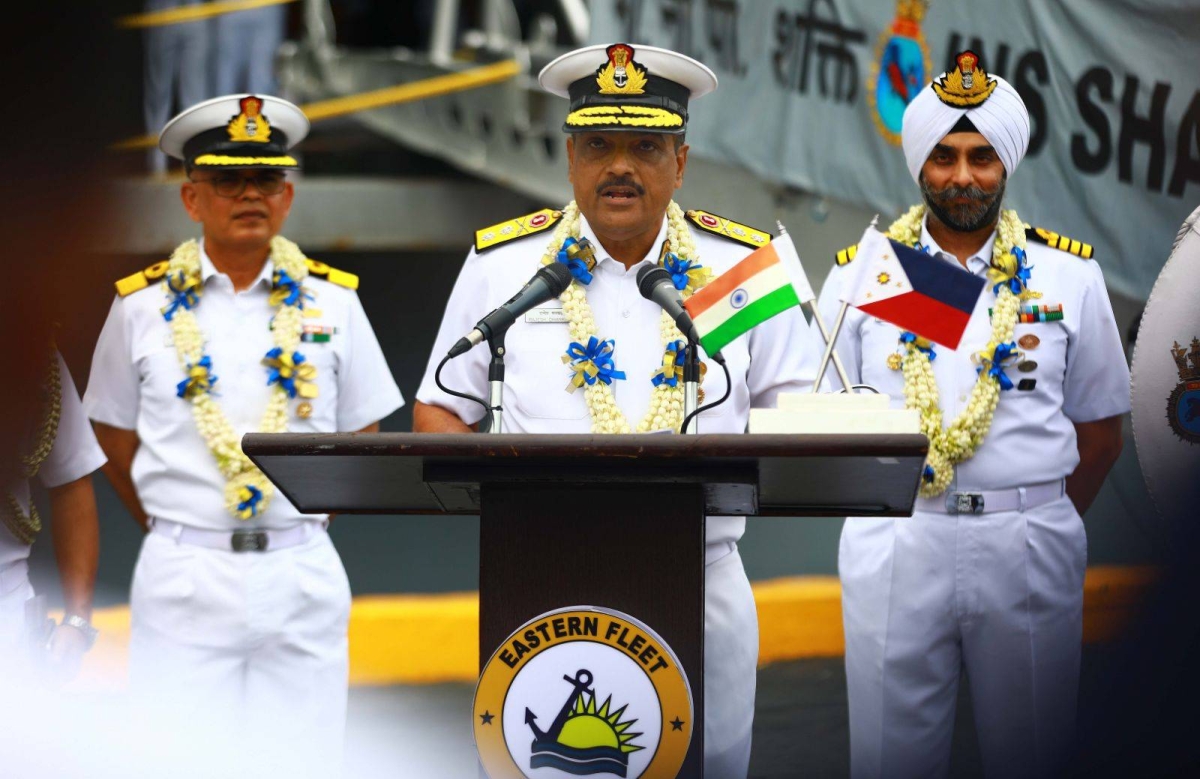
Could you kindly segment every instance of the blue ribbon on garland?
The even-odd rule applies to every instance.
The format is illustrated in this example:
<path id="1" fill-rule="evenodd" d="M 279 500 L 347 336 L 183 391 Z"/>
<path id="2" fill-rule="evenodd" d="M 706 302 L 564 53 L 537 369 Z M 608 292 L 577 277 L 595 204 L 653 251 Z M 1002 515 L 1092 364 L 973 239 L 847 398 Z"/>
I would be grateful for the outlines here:
<path id="1" fill-rule="evenodd" d="M 181 308 L 189 310 L 198 305 L 200 285 L 198 277 L 185 274 L 183 271 L 178 271 L 175 278 L 168 274 L 166 280 L 171 297 L 168 305 L 162 311 L 165 321 L 171 321 L 176 312 Z"/>
<path id="2" fill-rule="evenodd" d="M 936 359 L 937 355 L 933 347 L 932 342 L 918 336 L 914 333 L 910 331 L 903 331 L 899 339 L 901 343 L 906 345 L 912 342 L 919 351 L 926 353 L 931 362 Z"/>
<path id="3" fill-rule="evenodd" d="M 297 351 L 289 355 L 284 354 L 280 347 L 275 347 L 266 353 L 263 362 L 268 368 L 268 385 L 279 384 L 287 393 L 290 398 L 296 398 L 298 391 L 306 397 L 312 396 L 311 388 L 305 389 L 316 377 L 316 368 L 307 362 L 303 354 Z"/>
<path id="4" fill-rule="evenodd" d="M 664 384 L 674 389 L 682 378 L 684 365 L 686 357 L 686 343 L 682 340 L 676 340 L 666 346 L 661 367 L 655 372 L 652 378 L 652 386 L 657 387 Z"/>
<path id="5" fill-rule="evenodd" d="M 1014 385 L 1004 371 L 1003 363 L 1013 357 L 1016 352 L 1016 343 L 1011 342 L 997 345 L 990 358 L 984 358 L 984 362 L 988 364 L 987 371 L 989 376 L 996 378 L 999 382 L 1002 391 L 1011 390 Z M 984 365 L 977 368 L 977 373 L 984 371 Z"/>
<path id="6" fill-rule="evenodd" d="M 575 279 L 585 286 L 590 284 L 593 279 L 593 275 L 590 271 L 588 264 L 584 258 L 578 255 L 572 256 L 570 249 L 580 243 L 573 237 L 567 237 L 556 256 L 556 261 L 566 265 Z"/>
<path id="7" fill-rule="evenodd" d="M 281 304 L 291 306 L 298 306 L 303 308 L 305 300 L 312 300 L 313 296 L 305 292 L 300 282 L 294 279 L 284 269 L 276 269 L 273 276 L 273 288 L 270 298 L 270 305 L 277 306 Z"/>
<path id="8" fill-rule="evenodd" d="M 245 520 L 256 516 L 259 505 L 263 499 L 263 492 L 253 485 L 245 485 L 239 492 L 240 501 L 237 507 L 239 518 Z"/>
<path id="9" fill-rule="evenodd" d="M 186 372 L 187 377 L 177 384 L 177 397 L 182 398 L 189 398 L 201 394 L 205 394 L 211 391 L 218 378 L 211 373 L 212 365 L 211 357 L 205 355 L 195 364 L 189 363 Z"/>
<path id="10" fill-rule="evenodd" d="M 671 276 L 674 287 L 679 291 L 683 292 L 689 288 L 698 289 L 703 283 L 704 278 L 709 274 L 701 263 L 688 259 L 684 259 L 672 252 L 668 252 L 663 259 L 663 267 Z"/>
<path id="11" fill-rule="evenodd" d="M 1023 248 L 1015 246 L 1011 248 L 1011 253 L 1016 259 L 1016 269 L 1014 275 L 995 284 L 992 293 L 997 294 L 1002 287 L 1008 286 L 1013 295 L 1019 296 L 1027 289 L 1031 276 L 1031 270 L 1027 263 L 1027 254 Z"/>
<path id="12" fill-rule="evenodd" d="M 936 474 L 932 466 L 926 464 L 923 469 L 922 476 L 923 481 L 927 483 L 931 483 L 935 480 Z"/>
<path id="13" fill-rule="evenodd" d="M 574 373 L 567 389 L 571 392 L 585 385 L 592 386 L 598 381 L 604 384 L 611 384 L 613 380 L 625 380 L 625 372 L 615 370 L 615 363 L 612 356 L 615 349 L 615 341 L 611 339 L 602 341 L 592 335 L 586 347 L 576 341 L 571 343 L 562 359 Z"/>

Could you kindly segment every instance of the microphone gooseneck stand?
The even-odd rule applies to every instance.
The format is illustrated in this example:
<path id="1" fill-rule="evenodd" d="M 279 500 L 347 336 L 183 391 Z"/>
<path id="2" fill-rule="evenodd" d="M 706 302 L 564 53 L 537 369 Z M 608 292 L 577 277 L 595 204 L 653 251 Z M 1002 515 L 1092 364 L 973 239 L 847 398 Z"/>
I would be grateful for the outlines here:
<path id="1" fill-rule="evenodd" d="M 686 349 L 686 354 L 684 366 L 684 416 L 685 420 L 695 414 L 699 405 L 699 390 L 700 374 L 699 345 L 694 341 L 689 339 Z M 695 434 L 699 433 L 698 422 L 691 432 Z M 685 434 L 688 432 L 685 427 L 680 431 Z"/>
<path id="2" fill-rule="evenodd" d="M 503 429 L 503 388 L 505 372 L 504 356 L 506 352 L 505 341 L 505 335 L 508 329 L 501 329 L 493 334 L 488 340 L 489 347 L 491 352 L 491 360 L 489 364 L 489 386 L 488 405 L 490 418 L 487 433 L 492 434 L 500 434 Z"/>

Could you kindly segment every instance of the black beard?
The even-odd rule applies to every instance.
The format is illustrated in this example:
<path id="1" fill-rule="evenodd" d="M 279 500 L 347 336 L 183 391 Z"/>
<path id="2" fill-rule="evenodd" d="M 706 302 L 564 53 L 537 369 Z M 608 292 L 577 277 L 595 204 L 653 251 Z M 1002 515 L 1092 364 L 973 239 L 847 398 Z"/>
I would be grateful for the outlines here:
<path id="1" fill-rule="evenodd" d="M 997 222 L 1005 191 L 1006 179 L 1002 179 L 995 191 L 988 192 L 978 186 L 961 187 L 949 186 L 939 191 L 930 186 L 924 176 L 921 176 L 920 185 L 924 201 L 931 212 L 946 226 L 958 232 L 976 232 Z M 970 198 L 970 202 L 962 205 L 952 204 L 946 202 L 960 197 Z"/>

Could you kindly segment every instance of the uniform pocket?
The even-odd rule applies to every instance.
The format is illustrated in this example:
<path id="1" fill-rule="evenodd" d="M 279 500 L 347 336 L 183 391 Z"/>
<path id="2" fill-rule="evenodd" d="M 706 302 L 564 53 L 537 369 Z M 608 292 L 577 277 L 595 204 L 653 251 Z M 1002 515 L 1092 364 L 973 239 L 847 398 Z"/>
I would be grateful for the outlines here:
<path id="1" fill-rule="evenodd" d="M 348 619 L 351 600 L 351 593 L 347 575 L 342 562 L 329 536 L 325 533 L 320 533 L 312 541 L 296 550 L 291 557 L 296 577 L 296 586 L 309 604 L 305 611 L 308 620 L 322 624 L 344 624 Z"/>
<path id="2" fill-rule="evenodd" d="M 1014 385 L 1014 389 L 1005 393 L 1005 400 L 1011 400 L 1038 397 L 1045 399 L 1052 387 L 1058 388 L 1062 386 L 1065 375 L 1068 338 L 1066 330 L 1057 322 L 1041 323 L 1019 323 L 1015 326 L 1013 338 L 1020 353 L 1020 358 L 1015 365 L 1007 369 L 1006 373 Z"/>
<path id="3" fill-rule="evenodd" d="M 572 393 L 565 390 L 572 374 L 562 359 L 571 341 L 566 323 L 531 323 L 522 319 L 512 326 L 506 340 L 505 404 L 516 404 L 524 416 L 536 419 L 561 420 L 582 420 L 588 415 L 584 389 L 578 389 Z"/>
<path id="4" fill-rule="evenodd" d="M 194 560 L 195 549 L 187 544 L 180 544 L 161 534 L 151 532 L 145 539 L 135 567 L 131 597 L 131 608 L 140 612 L 158 614 L 162 608 L 188 601 L 195 595 Z"/>
<path id="5" fill-rule="evenodd" d="M 332 342 L 301 342 L 296 348 L 316 370 L 314 382 L 318 392 L 316 398 L 305 398 L 298 395 L 290 401 L 290 411 L 288 421 L 289 430 L 296 432 L 327 432 L 337 429 L 338 385 L 337 379 L 339 366 L 338 346 Z M 296 410 L 303 403 L 308 403 L 309 410 L 302 414 Z M 339 333 L 331 336 L 335 340 L 346 336 Z"/>

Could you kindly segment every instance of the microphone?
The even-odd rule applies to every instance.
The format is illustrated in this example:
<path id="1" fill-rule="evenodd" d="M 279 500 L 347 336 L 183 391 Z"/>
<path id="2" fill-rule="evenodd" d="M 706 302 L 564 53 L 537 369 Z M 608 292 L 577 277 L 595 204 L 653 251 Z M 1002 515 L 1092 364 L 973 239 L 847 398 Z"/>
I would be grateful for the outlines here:
<path id="1" fill-rule="evenodd" d="M 645 298 L 654 302 L 666 311 L 673 319 L 680 332 L 692 343 L 699 343 L 700 338 L 689 312 L 684 308 L 681 297 L 672 280 L 670 273 L 661 267 L 653 266 L 642 266 L 637 275 L 638 292 Z M 718 355 L 709 355 L 716 361 L 723 364 L 723 358 Z"/>
<path id="2" fill-rule="evenodd" d="M 505 303 L 480 320 L 472 331 L 457 341 L 449 351 L 447 357 L 451 358 L 459 356 L 484 340 L 506 332 L 518 317 L 535 307 L 562 294 L 574 279 L 566 264 L 553 262 L 540 268 L 522 289 Z"/>

